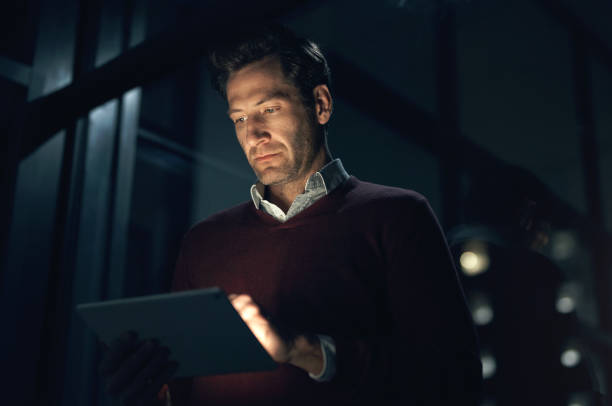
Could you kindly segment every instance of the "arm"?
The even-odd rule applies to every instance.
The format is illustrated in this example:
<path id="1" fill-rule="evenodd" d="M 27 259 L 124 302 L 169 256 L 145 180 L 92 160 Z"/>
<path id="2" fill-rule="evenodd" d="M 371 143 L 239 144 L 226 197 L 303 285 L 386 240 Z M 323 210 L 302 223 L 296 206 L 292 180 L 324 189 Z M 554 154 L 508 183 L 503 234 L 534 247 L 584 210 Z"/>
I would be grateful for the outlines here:
<path id="1" fill-rule="evenodd" d="M 99 371 L 106 383 L 106 391 L 112 396 L 116 398 L 123 404 L 160 405 L 165 404 L 163 394 L 160 390 L 166 381 L 170 379 L 176 371 L 178 366 L 176 362 L 168 360 L 169 352 L 167 348 L 159 346 L 155 341 L 149 340 L 143 342 L 138 340 L 136 333 L 127 332 L 112 342 L 99 366 Z"/>
<path id="2" fill-rule="evenodd" d="M 248 294 L 230 294 L 229 299 L 237 311 L 265 349 L 276 362 L 291 364 L 315 376 L 322 373 L 324 362 L 321 344 L 316 336 L 299 335 L 290 339 L 283 337 L 278 333 L 276 328 L 267 318 L 262 315 L 259 307 Z M 185 237 L 177 262 L 173 278 L 172 291 L 179 291 L 193 289 L 194 285 L 190 274 L 189 253 L 191 240 Z M 185 378 L 183 379 L 176 379 L 169 384 L 169 393 L 172 400 L 172 405 L 177 406 L 189 404 L 193 379 Z"/>
<path id="3" fill-rule="evenodd" d="M 334 336 L 337 350 L 337 376 L 330 382 L 337 391 L 356 401 L 377 402 L 383 398 L 391 404 L 437 404 L 478 405 L 481 380 L 481 367 L 472 323 L 451 257 L 438 223 L 425 200 L 416 201 L 412 198 L 402 205 L 412 205 L 411 210 L 396 210 L 407 215 L 390 222 L 382 232 L 381 243 L 386 264 L 379 289 L 386 300 L 380 306 L 381 320 L 386 320 L 374 334 L 362 338 Z M 262 344 L 277 362 L 288 362 L 316 376 L 323 368 L 321 347 L 318 341 L 299 336 L 294 340 L 285 341 L 270 322 L 261 315 L 259 308 L 248 295 L 230 295 L 233 304 Z"/>
<path id="4" fill-rule="evenodd" d="M 384 397 L 392 404 L 432 404 L 478 405 L 481 382 L 481 368 L 474 330 L 448 247 L 436 219 L 426 201 L 409 198 L 395 212 L 400 214 L 392 223 L 385 226 L 381 234 L 381 245 L 386 264 L 385 276 L 379 290 L 384 290 L 385 303 L 381 304 L 385 328 L 380 328 L 375 336 L 356 339 L 352 337 L 334 337 L 337 348 L 337 370 L 336 385 L 343 390 L 353 387 L 361 388 L 353 394 L 354 398 L 375 400 Z"/>
<path id="5" fill-rule="evenodd" d="M 141 341 L 134 332 L 126 332 L 121 336 L 115 339 L 106 352 L 99 367 L 99 372 L 105 381 L 107 392 L 123 404 L 134 404 L 164 406 L 171 406 L 172 402 L 167 383 L 172 379 L 178 368 L 178 362 L 168 360 L 170 355 L 168 348 L 159 346 L 155 340 Z M 187 288 L 188 283 L 185 277 L 186 264 L 179 256 L 175 276 L 173 283 L 173 290 L 182 290 Z M 181 401 L 173 403 L 177 405 L 187 404 L 190 382 L 177 381 L 177 398 Z"/>

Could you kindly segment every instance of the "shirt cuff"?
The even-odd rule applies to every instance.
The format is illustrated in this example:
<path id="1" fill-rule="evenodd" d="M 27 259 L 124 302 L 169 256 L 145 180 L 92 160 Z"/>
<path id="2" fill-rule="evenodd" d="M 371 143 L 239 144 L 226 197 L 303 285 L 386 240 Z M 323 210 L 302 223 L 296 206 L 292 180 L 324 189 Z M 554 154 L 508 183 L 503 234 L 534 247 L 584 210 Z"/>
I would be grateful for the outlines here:
<path id="1" fill-rule="evenodd" d="M 309 376 L 314 380 L 318 382 L 326 382 L 331 380 L 335 376 L 336 370 L 336 350 L 335 341 L 331 337 L 324 335 L 317 335 L 319 339 L 321 347 L 321 351 L 323 356 L 323 367 L 321 372 L 316 375 L 309 372 Z"/>

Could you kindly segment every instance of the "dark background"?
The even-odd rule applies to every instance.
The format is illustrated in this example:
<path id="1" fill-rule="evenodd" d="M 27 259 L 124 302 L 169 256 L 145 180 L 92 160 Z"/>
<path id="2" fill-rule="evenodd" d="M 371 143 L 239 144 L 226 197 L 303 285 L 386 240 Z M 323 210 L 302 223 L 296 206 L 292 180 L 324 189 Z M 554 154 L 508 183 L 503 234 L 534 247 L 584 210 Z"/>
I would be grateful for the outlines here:
<path id="1" fill-rule="evenodd" d="M 332 153 L 341 158 L 347 171 L 363 180 L 417 190 L 428 198 L 447 234 L 481 340 L 486 405 L 600 405 L 612 388 L 612 181 L 612 2 L 604 0 L 439 0 L 218 2 L 154 0 L 9 0 L 0 5 L 0 123 L 3 137 L 0 153 L 1 288 L 3 399 L 6 404 L 109 405 L 96 371 L 102 348 L 73 311 L 78 303 L 167 291 L 182 235 L 198 220 L 249 198 L 248 189 L 255 179 L 234 137 L 224 101 L 211 90 L 203 56 L 209 42 L 248 23 L 276 19 L 320 43 L 330 60 L 335 105 L 329 140 Z M 489 264 L 477 275 L 459 258 L 468 251 Z"/>

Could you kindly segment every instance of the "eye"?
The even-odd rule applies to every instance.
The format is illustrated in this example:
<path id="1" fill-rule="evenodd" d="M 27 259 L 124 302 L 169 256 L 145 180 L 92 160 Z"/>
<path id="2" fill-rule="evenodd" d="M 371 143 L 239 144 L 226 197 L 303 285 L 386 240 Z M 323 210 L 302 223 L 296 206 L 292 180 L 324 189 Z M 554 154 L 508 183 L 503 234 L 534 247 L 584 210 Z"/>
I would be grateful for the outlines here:
<path id="1" fill-rule="evenodd" d="M 237 118 L 234 121 L 235 124 L 240 124 L 246 122 L 247 118 L 246 116 L 241 116 Z"/>
<path id="2" fill-rule="evenodd" d="M 264 109 L 264 112 L 267 113 L 273 113 L 278 110 L 277 109 L 276 107 L 268 107 Z"/>

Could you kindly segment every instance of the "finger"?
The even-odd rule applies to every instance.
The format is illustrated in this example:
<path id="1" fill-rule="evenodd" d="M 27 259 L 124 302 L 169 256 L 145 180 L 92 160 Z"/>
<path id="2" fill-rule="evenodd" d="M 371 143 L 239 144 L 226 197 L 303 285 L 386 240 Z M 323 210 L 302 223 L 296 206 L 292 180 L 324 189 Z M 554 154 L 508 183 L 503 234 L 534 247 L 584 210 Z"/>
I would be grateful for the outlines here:
<path id="1" fill-rule="evenodd" d="M 251 296 L 247 294 L 231 294 L 227 296 L 229 297 L 232 302 L 242 302 L 252 300 Z"/>
<path id="2" fill-rule="evenodd" d="M 177 371 L 179 366 L 178 362 L 174 361 L 167 361 L 160 373 L 152 380 L 151 384 L 146 387 L 143 393 L 143 399 L 155 399 L 160 390 L 164 384 L 168 383 L 174 376 Z"/>
<path id="3" fill-rule="evenodd" d="M 241 317 L 245 322 L 249 323 L 254 320 L 261 319 L 260 321 L 262 322 L 266 321 L 260 308 L 253 300 L 250 295 L 243 294 L 236 296 L 232 303 L 232 304 Z"/>
<path id="4" fill-rule="evenodd" d="M 244 319 L 242 320 L 248 321 L 252 320 L 260 316 L 260 312 L 259 307 L 254 304 L 250 303 L 244 306 L 239 312 L 240 316 Z"/>
<path id="5" fill-rule="evenodd" d="M 230 302 L 235 309 L 238 310 L 238 307 L 241 306 L 244 301 L 244 298 L 240 295 L 233 295 L 233 296 L 230 300 Z"/>
<path id="6" fill-rule="evenodd" d="M 255 303 L 249 295 L 246 295 L 242 294 L 244 295 L 239 295 L 234 298 L 231 303 L 238 312 L 239 310 L 250 304 L 256 305 L 255 304 Z"/>
<path id="7" fill-rule="evenodd" d="M 100 364 L 99 370 L 102 375 L 107 375 L 113 373 L 119 366 L 123 360 L 130 352 L 134 350 L 137 344 L 138 338 L 137 334 L 133 332 L 125 332 L 118 338 L 112 341 L 104 358 Z"/>
<path id="8" fill-rule="evenodd" d="M 237 304 L 235 309 L 244 320 L 249 320 L 259 315 L 260 311 L 259 307 L 253 302 L 245 302 L 247 303 Z"/>
<path id="9" fill-rule="evenodd" d="M 112 376 L 109 381 L 107 387 L 108 392 L 112 395 L 122 392 L 127 384 L 132 381 L 137 372 L 148 362 L 157 346 L 157 344 L 150 340 L 148 340 L 138 347 L 139 348 L 126 359 Z"/>
<path id="10" fill-rule="evenodd" d="M 153 379 L 159 375 L 167 367 L 168 359 L 170 352 L 167 347 L 161 347 L 156 349 L 156 350 L 144 368 L 139 371 L 134 379 L 129 386 L 125 388 L 121 395 L 123 399 L 136 400 L 140 398 L 143 391 L 147 386 L 152 384 Z"/>

